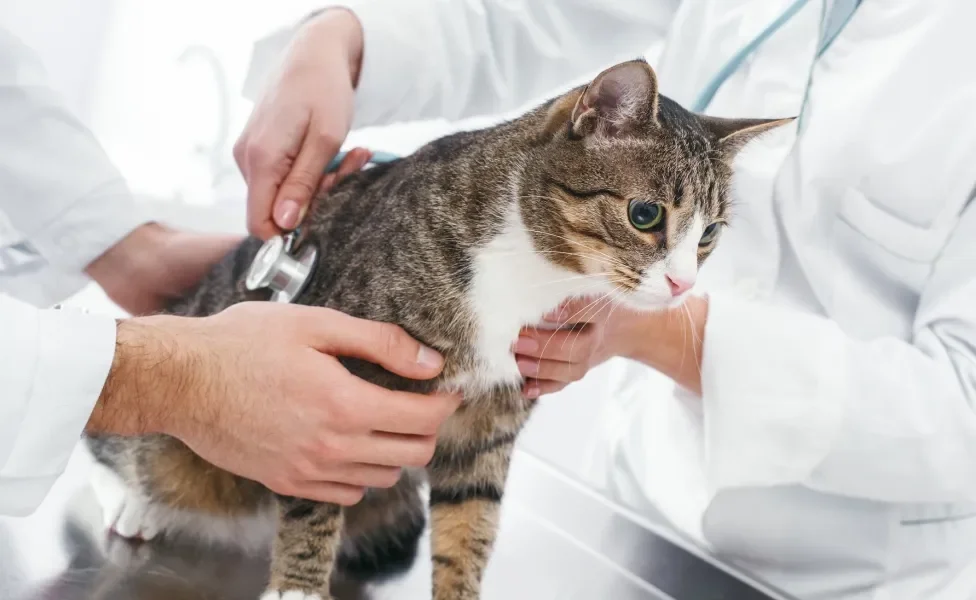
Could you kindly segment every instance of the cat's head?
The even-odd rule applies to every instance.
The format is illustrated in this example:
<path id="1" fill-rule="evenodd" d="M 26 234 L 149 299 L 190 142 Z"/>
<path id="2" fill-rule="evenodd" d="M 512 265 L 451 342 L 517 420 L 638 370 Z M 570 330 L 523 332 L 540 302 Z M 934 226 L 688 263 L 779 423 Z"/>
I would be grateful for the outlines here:
<path id="1" fill-rule="evenodd" d="M 602 72 L 589 84 L 568 93 L 541 110 L 542 134 L 539 150 L 523 174 L 519 192 L 521 216 L 538 252 L 554 263 L 580 274 L 580 295 L 611 292 L 620 301 L 635 308 L 654 309 L 677 305 L 695 282 L 700 266 L 713 250 L 730 218 L 729 193 L 734 155 L 752 138 L 793 119 L 723 119 L 693 114 L 658 93 L 655 73 L 645 61 L 639 60 L 619 64 Z"/>

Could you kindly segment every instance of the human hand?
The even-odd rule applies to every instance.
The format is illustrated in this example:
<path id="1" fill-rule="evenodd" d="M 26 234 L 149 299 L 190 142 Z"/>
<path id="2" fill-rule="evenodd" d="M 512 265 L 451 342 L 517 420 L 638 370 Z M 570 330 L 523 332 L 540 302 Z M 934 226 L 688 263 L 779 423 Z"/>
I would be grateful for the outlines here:
<path id="1" fill-rule="evenodd" d="M 111 300 L 132 315 L 150 314 L 163 308 L 167 302 L 179 297 L 195 285 L 225 256 L 241 241 L 241 236 L 190 233 L 173 230 L 155 223 L 150 223 L 138 227 L 89 265 L 85 271 L 105 292 Z"/>
<path id="2" fill-rule="evenodd" d="M 321 184 L 330 185 L 330 179 L 323 179 L 324 169 L 337 154 L 350 129 L 353 116 L 354 88 L 357 82 L 363 50 L 363 33 L 358 20 L 352 12 L 344 9 L 328 9 L 310 20 L 299 29 L 286 54 L 281 71 L 257 104 L 232 153 L 248 185 L 248 229 L 251 234 L 264 239 L 298 226 Z M 345 157 L 337 177 L 360 170 L 369 159 L 369 152 L 357 148 Z"/>
<path id="3" fill-rule="evenodd" d="M 521 374 L 525 379 L 523 394 L 530 399 L 561 390 L 568 384 L 582 379 L 590 369 L 601 364 L 613 356 L 625 354 L 629 351 L 629 326 L 638 314 L 603 297 L 570 300 L 543 317 L 547 328 L 524 328 L 513 348 Z"/>
<path id="4" fill-rule="evenodd" d="M 443 357 L 420 344 L 394 325 L 361 320 L 324 308 L 257 302 L 237 304 L 214 316 L 202 318 L 159 316 L 123 321 L 119 328 L 119 349 L 88 429 L 125 434 L 164 433 L 178 438 L 211 464 L 261 483 L 280 494 L 350 505 L 361 499 L 365 487 L 390 487 L 398 480 L 401 466 L 426 466 L 433 454 L 439 425 L 458 408 L 460 397 L 445 394 L 423 395 L 391 391 L 354 377 L 334 356 L 356 357 L 373 362 L 405 377 L 428 380 L 442 371 Z"/>

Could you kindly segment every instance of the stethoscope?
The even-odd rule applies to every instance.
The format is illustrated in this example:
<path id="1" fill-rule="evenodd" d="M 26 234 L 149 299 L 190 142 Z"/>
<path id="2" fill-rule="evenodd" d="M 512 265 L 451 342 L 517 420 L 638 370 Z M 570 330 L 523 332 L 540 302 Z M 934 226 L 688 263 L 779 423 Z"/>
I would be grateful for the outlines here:
<path id="1" fill-rule="evenodd" d="M 271 289 L 271 301 L 287 303 L 293 302 L 306 288 L 318 260 L 318 248 L 313 244 L 301 245 L 299 229 L 285 234 L 272 237 L 264 243 L 255 256 L 246 277 L 245 285 L 248 290 Z M 811 0 L 795 0 L 785 11 L 765 28 L 762 32 L 730 58 L 703 89 L 690 109 L 698 114 L 704 112 L 720 88 L 760 46 L 795 16 Z M 849 21 L 862 0 L 834 0 L 829 16 L 825 10 L 821 17 L 822 27 L 820 43 L 816 57 L 820 58 L 832 44 Z M 373 153 L 370 163 L 375 164 L 387 163 L 399 159 L 396 154 L 378 151 Z M 337 169 L 347 152 L 341 152 L 327 165 L 326 172 L 331 172 Z M 829 0 L 824 0 L 824 8 Z"/>
<path id="2" fill-rule="evenodd" d="M 251 291 L 271 289 L 271 302 L 292 303 L 306 288 L 318 259 L 318 247 L 314 244 L 301 244 L 301 228 L 269 238 L 259 249 L 252 261 L 245 279 L 245 288 Z M 388 152 L 374 151 L 369 164 L 379 164 L 386 163 L 399 159 L 397 155 Z M 325 173 L 333 172 L 338 168 L 347 152 L 340 153 L 326 166 Z"/>

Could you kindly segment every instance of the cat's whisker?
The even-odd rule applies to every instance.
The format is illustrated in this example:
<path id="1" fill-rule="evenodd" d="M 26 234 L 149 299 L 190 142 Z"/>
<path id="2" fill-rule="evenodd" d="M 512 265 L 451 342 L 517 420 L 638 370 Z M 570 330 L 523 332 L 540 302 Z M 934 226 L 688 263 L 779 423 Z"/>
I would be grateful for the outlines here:
<path id="1" fill-rule="evenodd" d="M 614 294 L 616 288 L 603 298 L 605 301 L 594 310 L 592 314 L 595 318 L 596 314 L 605 309 L 613 303 L 616 296 Z M 582 327 L 578 332 L 574 339 L 570 349 L 570 356 L 572 356 L 575 349 L 575 345 L 583 331 Z M 586 315 L 584 319 L 589 322 L 592 323 L 590 315 Z"/>
<path id="2" fill-rule="evenodd" d="M 615 285 L 611 291 L 606 297 L 606 302 L 600 306 L 596 312 L 597 313 L 610 307 L 610 310 L 604 320 L 604 325 L 606 325 L 609 321 L 610 316 L 620 304 L 619 299 L 628 293 L 628 291 L 620 286 Z M 573 345 L 570 352 L 572 354 L 574 347 Z M 578 334 L 576 340 L 579 336 Z"/>
<path id="3" fill-rule="evenodd" d="M 613 313 L 622 303 L 615 301 L 619 298 L 623 296 L 626 292 L 615 287 L 616 294 L 614 297 L 614 304 L 605 319 L 604 324 L 605 326 L 608 325 Z"/>
<path id="4" fill-rule="evenodd" d="M 615 264 L 619 264 L 619 260 L 612 256 L 598 250 L 596 250 L 576 240 L 550 232 L 534 229 L 526 228 L 527 232 L 550 236 L 582 247 L 588 250 L 596 253 L 604 257 Z"/>
<path id="5" fill-rule="evenodd" d="M 621 278 L 621 282 L 614 282 L 614 285 L 618 285 L 618 283 L 622 283 L 624 287 L 633 292 L 639 289 L 641 282 L 640 278 L 635 278 L 617 269 L 613 273 Z"/>
<path id="6" fill-rule="evenodd" d="M 518 250 L 500 252 L 496 251 L 483 253 L 482 256 L 494 258 L 517 256 L 528 256 L 534 254 L 556 254 L 576 257 L 586 259 L 595 259 L 596 257 L 577 252 L 572 252 L 553 250 Z"/>
<path id="7" fill-rule="evenodd" d="M 559 324 L 559 328 L 553 331 L 550 335 L 542 349 L 541 356 L 544 357 L 549 344 L 555 336 L 556 333 L 561 330 L 566 325 L 574 323 L 573 319 L 582 312 L 601 299 L 602 298 L 597 298 L 597 299 L 587 304 L 584 308 L 577 311 Z"/>
<path id="8" fill-rule="evenodd" d="M 485 251 L 480 255 L 493 258 L 500 257 L 506 257 L 523 255 L 526 256 L 534 254 L 556 254 L 576 257 L 586 259 L 598 259 L 595 256 L 579 252 L 575 252 L 555 250 L 542 250 L 533 249 L 529 250 L 494 251 Z"/>
<path id="9" fill-rule="evenodd" d="M 623 264 L 616 257 L 590 247 L 576 240 L 548 232 L 532 230 L 528 230 L 541 235 L 547 235 L 566 242 L 571 243 L 599 256 L 614 265 Z"/>
<path id="10" fill-rule="evenodd" d="M 564 283 L 569 281 L 590 279 L 599 278 L 603 278 L 604 274 L 600 273 L 595 274 L 585 274 L 559 279 L 541 282 L 531 286 L 525 289 L 534 289 L 548 285 L 552 285 L 560 283 Z"/>
<path id="11" fill-rule="evenodd" d="M 592 307 L 603 300 L 604 296 L 600 296 L 589 303 L 581 309 L 577 311 L 567 319 L 566 323 L 577 323 L 586 322 L 589 311 Z M 575 318 L 582 313 L 584 315 L 580 320 Z M 562 349 L 564 347 L 565 339 L 561 348 Z"/>
<path id="12" fill-rule="evenodd" d="M 682 307 L 685 313 L 687 314 L 690 333 L 692 340 L 693 358 L 694 356 L 696 371 L 697 369 L 699 375 L 701 375 L 701 363 L 698 355 L 697 346 L 704 341 L 698 337 L 694 327 L 694 320 L 690 310 L 686 303 L 682 303 Z"/>

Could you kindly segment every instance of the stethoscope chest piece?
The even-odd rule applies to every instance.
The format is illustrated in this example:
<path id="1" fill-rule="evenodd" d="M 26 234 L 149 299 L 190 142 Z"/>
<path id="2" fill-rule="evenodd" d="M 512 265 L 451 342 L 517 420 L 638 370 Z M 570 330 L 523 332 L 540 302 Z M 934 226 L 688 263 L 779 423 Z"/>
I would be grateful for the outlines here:
<path id="1" fill-rule="evenodd" d="M 246 289 L 253 291 L 267 288 L 272 290 L 271 300 L 275 302 L 290 303 L 303 291 L 309 280 L 317 258 L 317 249 L 313 244 L 309 244 L 296 256 L 291 255 L 295 237 L 295 233 L 290 233 L 285 236 L 275 236 L 265 242 L 254 257 L 245 280 Z"/>

